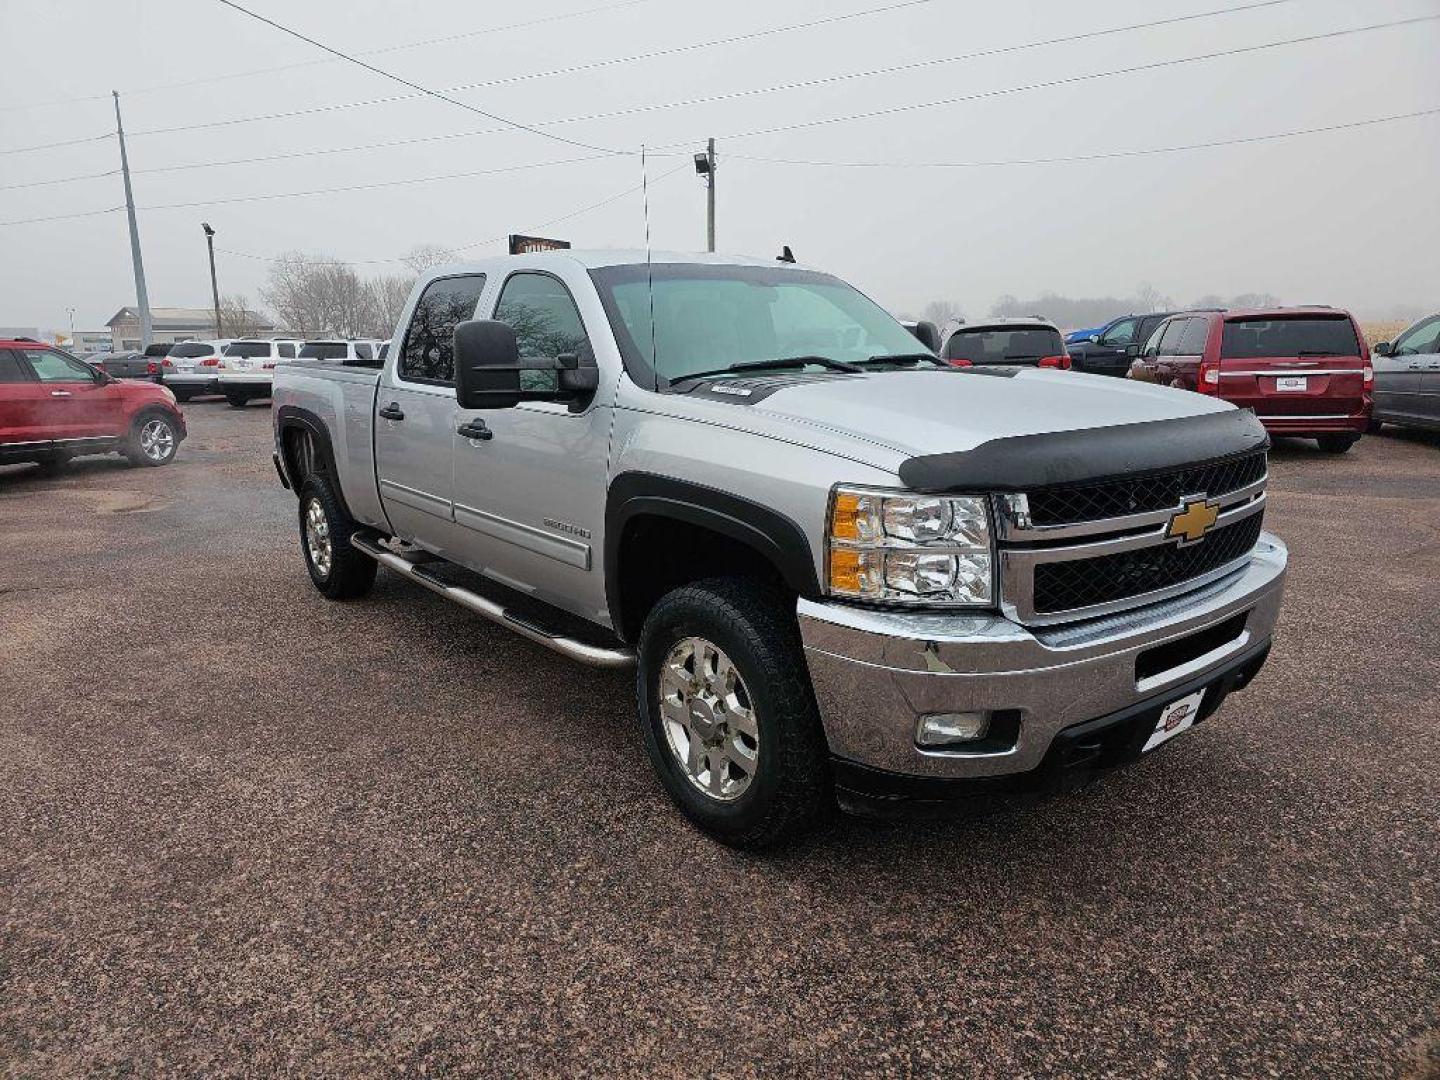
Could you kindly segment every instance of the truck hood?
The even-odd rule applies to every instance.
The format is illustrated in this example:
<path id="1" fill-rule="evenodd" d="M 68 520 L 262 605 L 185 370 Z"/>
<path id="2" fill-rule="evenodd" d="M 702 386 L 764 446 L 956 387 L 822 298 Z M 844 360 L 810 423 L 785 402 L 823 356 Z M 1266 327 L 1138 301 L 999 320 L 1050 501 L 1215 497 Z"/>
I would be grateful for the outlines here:
<path id="1" fill-rule="evenodd" d="M 1234 410 L 1228 403 L 1194 393 L 1121 379 L 1042 369 L 1007 369 L 1005 374 L 963 369 L 953 371 L 923 370 L 816 378 L 766 386 L 766 380 L 746 380 L 757 400 L 744 411 L 769 420 L 823 430 L 864 443 L 886 447 L 906 457 L 962 452 L 1001 438 L 1176 420 Z M 729 399 L 743 406 L 746 399 L 737 395 Z"/>

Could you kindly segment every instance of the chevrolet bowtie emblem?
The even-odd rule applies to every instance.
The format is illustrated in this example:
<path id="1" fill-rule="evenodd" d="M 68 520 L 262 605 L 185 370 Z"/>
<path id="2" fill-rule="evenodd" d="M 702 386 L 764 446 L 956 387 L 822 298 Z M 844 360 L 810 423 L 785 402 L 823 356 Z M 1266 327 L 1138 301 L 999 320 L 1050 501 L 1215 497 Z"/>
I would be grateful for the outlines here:
<path id="1" fill-rule="evenodd" d="M 1167 531 L 1167 538 L 1180 541 L 1181 546 L 1199 541 L 1215 524 L 1219 515 L 1219 508 L 1206 500 L 1204 495 L 1185 500 L 1183 509 L 1175 513 L 1170 519 Z"/>

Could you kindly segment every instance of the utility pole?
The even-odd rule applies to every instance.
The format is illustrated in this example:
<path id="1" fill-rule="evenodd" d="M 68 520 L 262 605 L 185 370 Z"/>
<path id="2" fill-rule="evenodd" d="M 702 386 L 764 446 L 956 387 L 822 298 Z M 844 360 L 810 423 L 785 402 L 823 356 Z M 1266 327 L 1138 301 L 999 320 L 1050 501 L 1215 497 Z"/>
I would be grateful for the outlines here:
<path id="1" fill-rule="evenodd" d="M 141 326 L 142 348 L 147 348 L 152 342 L 152 321 L 144 275 L 143 264 L 125 141 L 118 92 L 112 91 L 114 99 L 120 152 L 131 245 L 133 266 Z"/>
<path id="2" fill-rule="evenodd" d="M 713 253 L 715 249 L 715 169 L 716 165 L 715 148 L 715 140 L 711 137 L 707 142 L 707 150 L 702 153 L 697 152 L 694 156 L 695 171 L 705 180 L 707 187 L 707 250 Z"/>
<path id="3" fill-rule="evenodd" d="M 202 222 L 202 228 L 206 236 L 209 256 L 210 275 L 212 282 L 212 294 L 214 306 L 216 333 L 217 338 L 223 337 L 223 332 L 221 326 L 221 312 L 216 273 L 213 240 L 216 231 L 207 223 Z"/>

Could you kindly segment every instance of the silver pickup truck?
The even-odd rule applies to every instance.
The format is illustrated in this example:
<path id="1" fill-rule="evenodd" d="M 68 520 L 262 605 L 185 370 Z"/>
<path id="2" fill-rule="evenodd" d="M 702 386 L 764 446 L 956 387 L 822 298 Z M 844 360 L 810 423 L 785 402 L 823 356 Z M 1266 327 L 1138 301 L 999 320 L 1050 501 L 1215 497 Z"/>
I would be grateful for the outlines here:
<path id="1" fill-rule="evenodd" d="M 697 825 L 729 844 L 754 848 L 786 841 L 836 805 L 871 810 L 983 792 L 1054 786 L 1139 757 L 1204 719 L 1264 665 L 1281 601 L 1287 549 L 1263 530 L 1267 437 L 1253 415 L 1206 396 L 1054 369 L 948 366 L 867 297 L 835 277 L 791 264 L 691 254 L 562 251 L 503 257 L 431 271 L 415 287 L 381 371 L 287 362 L 276 369 L 273 402 L 276 469 L 299 498 L 300 547 L 315 586 L 334 600 L 364 595 L 380 564 L 542 645 L 590 665 L 636 667 L 639 726 L 655 769 L 675 803 Z"/>

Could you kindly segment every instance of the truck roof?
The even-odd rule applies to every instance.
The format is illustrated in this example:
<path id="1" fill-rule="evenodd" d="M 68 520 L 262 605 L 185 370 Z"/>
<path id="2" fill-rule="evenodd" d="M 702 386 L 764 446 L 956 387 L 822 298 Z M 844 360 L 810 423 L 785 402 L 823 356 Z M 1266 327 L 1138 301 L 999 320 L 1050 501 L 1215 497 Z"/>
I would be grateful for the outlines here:
<path id="1" fill-rule="evenodd" d="M 559 250 L 487 257 L 482 259 L 438 265 L 430 270 L 428 276 L 442 276 L 459 272 L 498 271 L 517 265 L 543 267 L 547 265 L 578 264 L 588 270 L 611 266 L 643 264 L 647 263 L 647 252 L 643 249 L 599 249 L 585 250 L 565 249 Z M 701 252 L 667 251 L 650 251 L 648 261 L 654 264 L 692 264 L 733 265 L 804 268 L 796 264 L 781 262 L 774 258 Z"/>

